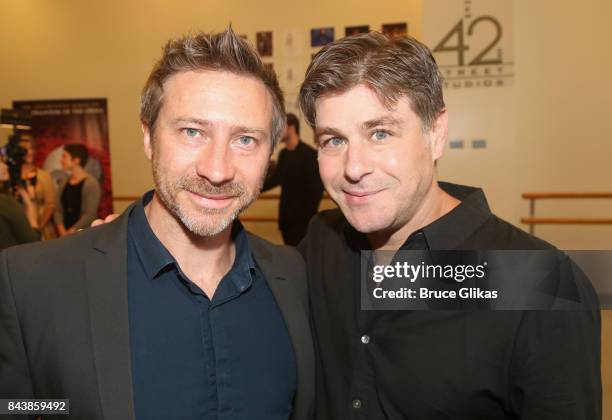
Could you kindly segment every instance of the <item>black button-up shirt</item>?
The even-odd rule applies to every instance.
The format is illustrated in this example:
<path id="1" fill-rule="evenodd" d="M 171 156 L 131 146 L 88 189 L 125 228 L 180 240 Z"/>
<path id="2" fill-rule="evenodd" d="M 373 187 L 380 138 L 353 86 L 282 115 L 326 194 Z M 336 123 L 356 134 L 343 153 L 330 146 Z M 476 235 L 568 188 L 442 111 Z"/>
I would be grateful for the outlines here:
<path id="1" fill-rule="evenodd" d="M 307 262 L 311 309 L 318 352 L 316 409 L 318 420 L 360 419 L 461 420 L 488 419 L 597 419 L 601 417 L 600 345 L 600 316 L 597 310 L 547 312 L 543 311 L 366 311 L 360 309 L 360 251 L 369 248 L 367 239 L 352 228 L 338 210 L 321 213 L 311 222 L 307 236 L 300 246 Z M 452 250 L 457 249 L 545 249 L 551 246 L 492 215 L 481 189 L 439 183 L 444 190 L 461 201 L 455 209 L 409 237 L 402 249 Z M 582 301 L 593 302 L 597 299 L 590 284 L 579 285 Z"/>
<path id="2" fill-rule="evenodd" d="M 211 301 L 181 270 L 176 261 L 152 232 L 143 208 L 152 198 L 151 191 L 133 208 L 128 224 L 128 293 L 132 374 L 136 417 L 143 420 L 160 419 L 254 419 L 287 420 L 291 415 L 297 380 L 295 355 L 284 320 L 265 278 L 252 258 L 246 233 L 239 222 L 235 222 L 232 236 L 237 251 L 231 270 L 223 277 Z"/>

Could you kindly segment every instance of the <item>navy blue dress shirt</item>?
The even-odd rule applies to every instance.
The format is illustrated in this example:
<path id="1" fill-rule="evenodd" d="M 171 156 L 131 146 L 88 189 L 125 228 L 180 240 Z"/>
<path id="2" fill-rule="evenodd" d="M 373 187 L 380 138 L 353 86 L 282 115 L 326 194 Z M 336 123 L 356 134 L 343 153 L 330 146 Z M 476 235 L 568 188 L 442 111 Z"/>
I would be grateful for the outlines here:
<path id="1" fill-rule="evenodd" d="M 297 384 L 297 366 L 294 352 L 285 322 L 265 278 L 252 257 L 246 233 L 238 220 L 233 225 L 232 236 L 236 250 L 235 260 L 231 269 L 222 279 L 211 299 L 182 272 L 176 261 L 150 229 L 143 207 L 153 198 L 150 191 L 133 209 L 129 217 L 128 232 L 128 296 L 132 377 L 136 418 L 140 420 L 239 419 L 285 420 L 290 417 Z"/>

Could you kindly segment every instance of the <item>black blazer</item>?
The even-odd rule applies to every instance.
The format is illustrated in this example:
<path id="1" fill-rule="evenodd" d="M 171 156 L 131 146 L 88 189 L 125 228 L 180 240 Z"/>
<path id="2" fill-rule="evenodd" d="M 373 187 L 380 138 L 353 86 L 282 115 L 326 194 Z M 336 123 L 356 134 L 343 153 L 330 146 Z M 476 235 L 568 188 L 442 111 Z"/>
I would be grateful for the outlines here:
<path id="1" fill-rule="evenodd" d="M 62 239 L 10 248 L 0 253 L 0 398 L 70 398 L 70 414 L 56 417 L 62 419 L 80 419 L 134 420 L 129 338 L 127 284 L 127 232 L 128 210 L 114 222 L 95 228 L 82 231 Z M 298 381 L 293 416 L 293 420 L 304 420 L 311 417 L 314 397 L 314 353 L 309 324 L 308 301 L 304 262 L 295 249 L 273 245 L 249 234 L 250 245 L 255 259 L 265 275 L 287 325 L 296 356 Z M 28 418 L 20 414 L 16 419 Z"/>

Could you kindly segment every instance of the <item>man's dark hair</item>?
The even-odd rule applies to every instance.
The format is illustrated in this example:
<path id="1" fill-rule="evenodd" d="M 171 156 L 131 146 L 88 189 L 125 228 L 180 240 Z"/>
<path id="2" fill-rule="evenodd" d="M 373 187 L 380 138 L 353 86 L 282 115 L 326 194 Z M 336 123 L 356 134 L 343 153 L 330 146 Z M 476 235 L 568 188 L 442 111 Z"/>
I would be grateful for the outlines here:
<path id="1" fill-rule="evenodd" d="M 163 102 L 165 81 L 172 76 L 182 72 L 204 70 L 231 72 L 238 75 L 250 76 L 262 82 L 271 95 L 273 108 L 273 116 L 271 124 L 271 131 L 273 146 L 277 143 L 284 131 L 286 124 L 283 93 L 280 88 L 275 72 L 266 68 L 254 48 L 245 40 L 238 36 L 230 27 L 223 32 L 219 33 L 203 33 L 191 34 L 168 41 L 163 50 L 162 56 L 155 65 L 143 89 L 141 97 L 140 116 L 141 121 L 153 132 L 157 118 Z"/>
<path id="2" fill-rule="evenodd" d="M 69 144 L 64 146 L 64 150 L 73 158 L 78 158 L 80 161 L 80 166 L 84 168 L 89 158 L 89 154 L 88 150 L 86 146 L 82 144 Z"/>
<path id="3" fill-rule="evenodd" d="M 291 113 L 287 113 L 287 126 L 291 126 L 295 127 L 296 132 L 299 136 L 300 132 L 300 123 L 299 119 L 295 114 Z"/>
<path id="4" fill-rule="evenodd" d="M 372 90 L 387 107 L 391 107 L 403 96 L 408 97 L 414 112 L 420 117 L 424 130 L 429 130 L 445 107 L 442 91 L 442 79 L 434 58 L 427 47 L 412 37 L 404 37 L 390 38 L 378 32 L 342 38 L 327 45 L 316 54 L 306 72 L 305 79 L 301 87 L 299 100 L 302 111 L 308 124 L 314 127 L 316 117 L 315 112 L 316 100 L 326 96 L 345 92 L 360 84 L 364 84 Z"/>

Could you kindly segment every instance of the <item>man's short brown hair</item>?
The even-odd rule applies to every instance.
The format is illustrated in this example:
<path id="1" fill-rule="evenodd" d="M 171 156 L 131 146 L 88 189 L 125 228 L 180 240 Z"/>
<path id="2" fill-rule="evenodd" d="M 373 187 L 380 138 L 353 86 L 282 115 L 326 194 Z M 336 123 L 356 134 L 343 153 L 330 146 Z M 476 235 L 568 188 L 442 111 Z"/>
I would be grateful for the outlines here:
<path id="1" fill-rule="evenodd" d="M 445 106 L 442 91 L 442 79 L 434 58 L 427 47 L 412 37 L 390 38 L 378 32 L 372 32 L 367 34 L 343 38 L 327 45 L 316 54 L 308 68 L 300 92 L 300 106 L 308 124 L 314 127 L 316 116 L 315 106 L 318 99 L 327 95 L 342 93 L 360 84 L 364 84 L 373 90 L 387 107 L 392 107 L 401 96 L 409 97 L 413 111 L 420 117 L 424 130 L 429 130 Z"/>
<path id="2" fill-rule="evenodd" d="M 230 27 L 221 33 L 203 33 L 191 34 L 168 41 L 163 50 L 163 55 L 155 65 L 143 89 L 141 97 L 140 116 L 142 123 L 146 125 L 153 131 L 163 100 L 164 93 L 163 88 L 164 82 L 173 75 L 181 72 L 203 70 L 226 71 L 241 75 L 250 76 L 261 81 L 265 85 L 271 96 L 273 105 L 272 134 L 273 146 L 277 143 L 282 135 L 286 125 L 284 102 L 283 95 L 274 71 L 266 69 L 256 51 Z"/>

